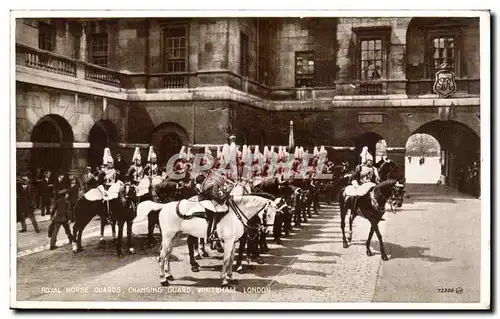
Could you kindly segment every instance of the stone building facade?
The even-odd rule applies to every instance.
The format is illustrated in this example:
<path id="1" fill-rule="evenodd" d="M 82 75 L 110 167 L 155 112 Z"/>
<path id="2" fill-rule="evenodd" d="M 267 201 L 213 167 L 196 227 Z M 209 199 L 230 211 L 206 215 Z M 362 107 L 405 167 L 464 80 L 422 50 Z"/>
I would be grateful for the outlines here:
<path id="1" fill-rule="evenodd" d="M 479 18 L 232 18 L 178 18 L 68 19 L 16 19 L 16 132 L 18 169 L 33 169 L 37 166 L 53 169 L 79 168 L 100 163 L 103 148 L 107 146 L 130 162 L 134 147 L 140 146 L 146 155 L 148 145 L 154 145 L 162 162 L 185 145 L 222 144 L 229 134 L 236 134 L 239 143 L 251 145 L 284 145 L 288 144 L 289 122 L 294 122 L 296 144 L 305 146 L 326 145 L 332 158 L 356 161 L 361 147 L 367 144 L 373 154 L 384 154 L 404 165 L 406 142 L 415 133 L 426 133 L 436 137 L 441 147 L 443 174 L 453 185 L 454 171 L 479 158 L 480 132 L 480 87 Z M 457 91 L 452 97 L 442 98 L 432 91 L 436 72 L 445 57 L 456 76 Z"/>

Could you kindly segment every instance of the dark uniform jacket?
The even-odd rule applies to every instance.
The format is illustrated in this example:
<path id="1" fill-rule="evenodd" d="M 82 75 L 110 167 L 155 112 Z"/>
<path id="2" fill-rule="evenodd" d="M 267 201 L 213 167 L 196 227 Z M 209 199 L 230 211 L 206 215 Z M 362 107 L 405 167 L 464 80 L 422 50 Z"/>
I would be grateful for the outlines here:
<path id="1" fill-rule="evenodd" d="M 118 179 L 124 182 L 125 182 L 125 178 L 129 167 L 129 165 L 122 160 L 120 161 L 115 161 L 114 165 L 115 169 L 119 172 L 119 176 Z"/>
<path id="2" fill-rule="evenodd" d="M 53 221 L 56 222 L 61 222 L 59 223 L 67 222 L 73 220 L 71 205 L 70 201 L 66 198 L 62 197 L 63 198 L 59 198 L 56 202 L 56 209 Z"/>
<path id="3" fill-rule="evenodd" d="M 56 180 L 54 184 L 54 193 L 57 194 L 60 190 L 67 189 L 68 187 L 67 181 L 64 177 L 60 182 L 59 179 Z"/>
<path id="4" fill-rule="evenodd" d="M 43 180 L 41 180 L 39 185 L 40 189 L 40 195 L 45 199 L 51 199 L 54 193 L 54 185 L 51 179 L 49 177 L 48 181 L 44 176 Z"/>
<path id="5" fill-rule="evenodd" d="M 73 207 L 75 205 L 80 195 L 80 185 L 78 181 L 76 179 L 74 184 L 71 183 L 71 181 L 68 187 L 69 200 Z"/>
<path id="6" fill-rule="evenodd" d="M 24 218 L 33 213 L 35 206 L 32 187 L 27 184 L 25 188 L 20 184 L 18 184 L 16 193 L 17 197 L 17 220 L 19 221 Z"/>

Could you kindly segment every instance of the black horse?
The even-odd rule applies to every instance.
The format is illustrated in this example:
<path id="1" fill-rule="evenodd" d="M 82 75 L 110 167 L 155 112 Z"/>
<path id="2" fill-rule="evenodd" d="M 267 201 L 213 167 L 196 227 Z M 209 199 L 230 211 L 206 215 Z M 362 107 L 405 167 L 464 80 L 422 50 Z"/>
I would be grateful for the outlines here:
<path id="1" fill-rule="evenodd" d="M 100 217 L 102 222 L 108 220 L 113 224 L 118 223 L 119 229 L 119 235 L 120 239 L 116 241 L 117 256 L 121 256 L 121 240 L 123 232 L 123 226 L 126 221 L 127 223 L 128 237 L 130 243 L 131 237 L 132 222 L 135 217 L 135 209 L 127 207 L 128 198 L 133 197 L 130 193 L 131 189 L 124 186 L 120 188 L 117 198 L 104 201 L 101 199 L 89 200 L 84 196 L 80 197 L 74 207 L 74 213 L 75 223 L 73 227 L 73 237 L 75 241 L 73 248 L 73 252 L 77 253 L 83 250 L 81 242 L 83 231 L 90 221 L 96 216 Z M 129 249 L 131 246 L 129 243 Z"/>
<path id="2" fill-rule="evenodd" d="M 341 225 L 343 240 L 343 247 L 348 249 L 348 242 L 345 233 L 345 219 L 348 210 L 352 210 L 349 221 L 349 228 L 350 232 L 349 237 L 349 242 L 352 242 L 352 224 L 357 215 L 365 218 L 370 222 L 371 226 L 367 241 L 366 242 L 366 252 L 368 256 L 372 256 L 373 254 L 370 248 L 371 239 L 374 233 L 376 234 L 380 244 L 381 256 L 382 260 L 386 261 L 388 258 L 384 246 L 381 233 L 380 233 L 378 225 L 385 212 L 385 205 L 390 198 L 394 196 L 395 190 L 399 188 L 400 183 L 396 180 L 387 180 L 376 185 L 366 194 L 360 197 L 356 201 L 354 196 L 348 196 L 345 192 L 346 187 L 342 189 L 339 198 L 341 218 Z M 399 198 L 398 201 L 402 202 L 403 198 Z"/>

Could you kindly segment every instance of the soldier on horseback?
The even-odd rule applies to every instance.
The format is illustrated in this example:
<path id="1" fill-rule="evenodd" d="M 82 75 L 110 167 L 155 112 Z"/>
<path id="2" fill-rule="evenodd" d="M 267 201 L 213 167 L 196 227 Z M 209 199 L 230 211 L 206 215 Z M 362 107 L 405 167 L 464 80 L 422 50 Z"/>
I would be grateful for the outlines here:
<path id="1" fill-rule="evenodd" d="M 107 223 L 109 223 L 110 212 L 109 210 L 109 202 L 107 201 L 109 188 L 119 180 L 119 173 L 114 167 L 114 161 L 109 148 L 105 148 L 103 158 L 103 162 L 106 166 L 104 168 L 100 173 L 98 177 L 99 185 L 97 188 L 103 195 L 103 198 L 108 204 L 106 207 L 106 214 L 107 214 L 105 218 Z"/>
<path id="2" fill-rule="evenodd" d="M 376 184 L 380 182 L 380 178 L 377 169 L 373 165 L 373 157 L 368 151 L 368 147 L 364 146 L 362 151 L 360 155 L 361 159 L 361 164 L 357 166 L 355 171 L 351 177 L 351 183 L 359 192 L 361 185 L 368 183 L 374 183 Z M 360 196 L 356 196 L 353 206 L 353 212 L 357 207 L 357 201 Z M 385 208 L 377 208 L 382 210 Z"/>
<path id="3" fill-rule="evenodd" d="M 129 168 L 127 174 L 128 181 L 132 183 L 133 185 L 137 186 L 144 176 L 144 168 L 141 163 L 141 158 L 140 151 L 138 147 L 136 147 L 134 154 L 132 159 L 133 163 Z"/>

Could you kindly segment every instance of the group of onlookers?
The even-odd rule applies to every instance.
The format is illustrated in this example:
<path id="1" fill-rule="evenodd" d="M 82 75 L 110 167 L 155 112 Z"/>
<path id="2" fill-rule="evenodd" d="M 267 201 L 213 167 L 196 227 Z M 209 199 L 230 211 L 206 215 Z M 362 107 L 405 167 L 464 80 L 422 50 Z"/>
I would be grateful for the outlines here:
<path id="1" fill-rule="evenodd" d="M 480 199 L 481 190 L 480 192 L 481 187 L 480 182 L 480 168 L 476 160 L 472 164 L 464 168 L 459 168 L 457 173 L 458 175 L 458 187 L 459 191 L 466 193 Z"/>

